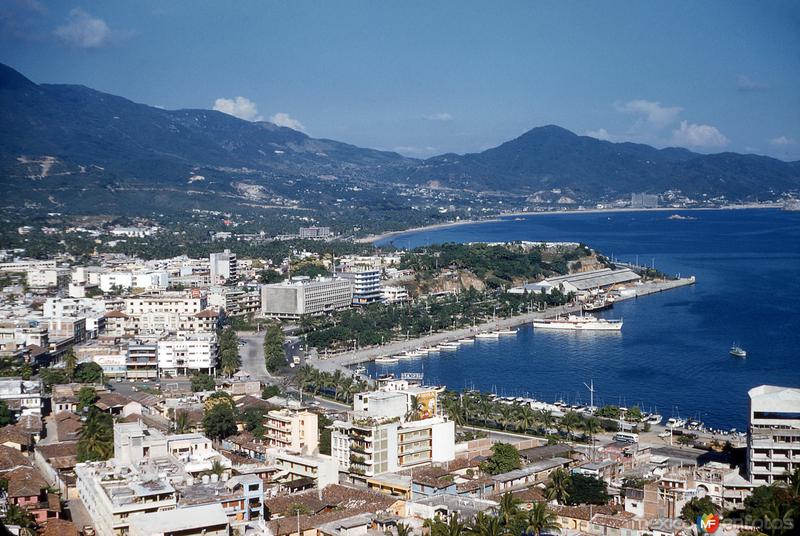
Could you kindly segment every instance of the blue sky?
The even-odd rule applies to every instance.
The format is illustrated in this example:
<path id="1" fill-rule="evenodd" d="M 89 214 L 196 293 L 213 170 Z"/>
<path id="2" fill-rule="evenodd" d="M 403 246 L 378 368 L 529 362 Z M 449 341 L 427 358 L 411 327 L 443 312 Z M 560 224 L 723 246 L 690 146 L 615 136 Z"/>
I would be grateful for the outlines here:
<path id="1" fill-rule="evenodd" d="M 147 104 L 169 108 L 216 108 L 250 119 L 270 119 L 313 135 L 424 157 L 446 152 L 473 152 L 489 148 L 542 124 L 557 124 L 579 133 L 616 141 L 629 140 L 661 146 L 682 146 L 702 152 L 734 151 L 767 154 L 785 159 L 800 159 L 800 2 L 512 2 L 240 1 L 232 3 L 197 1 L 84 1 L 0 0 L 0 59 L 36 82 L 78 83 Z"/>

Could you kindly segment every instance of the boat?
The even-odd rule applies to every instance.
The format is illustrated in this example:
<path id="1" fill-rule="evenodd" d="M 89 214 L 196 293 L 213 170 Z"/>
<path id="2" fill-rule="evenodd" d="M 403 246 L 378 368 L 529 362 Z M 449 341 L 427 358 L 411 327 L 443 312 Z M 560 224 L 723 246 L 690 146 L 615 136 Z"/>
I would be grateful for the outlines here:
<path id="1" fill-rule="evenodd" d="M 614 303 L 613 297 L 607 296 L 604 294 L 599 296 L 598 296 L 593 299 L 582 304 L 582 310 L 585 312 L 589 312 L 602 310 L 607 309 L 612 307 Z"/>
<path id="2" fill-rule="evenodd" d="M 353 369 L 354 374 L 358 375 L 361 374 L 365 374 L 367 371 L 366 367 L 362 366 L 359 366 Z"/>
<path id="3" fill-rule="evenodd" d="M 444 342 L 439 345 L 440 350 L 455 350 L 459 348 L 460 344 L 457 342 Z"/>
<path id="4" fill-rule="evenodd" d="M 475 342 L 475 339 L 471 338 L 466 338 L 462 339 L 459 339 L 457 342 L 460 344 L 470 344 Z"/>
<path id="5" fill-rule="evenodd" d="M 497 339 L 500 335 L 496 332 L 483 332 L 475 335 L 475 339 Z"/>
<path id="6" fill-rule="evenodd" d="M 510 335 L 516 335 L 517 333 L 517 329 L 507 329 L 505 330 L 497 330 L 493 333 L 495 333 L 499 336 Z"/>
<path id="7" fill-rule="evenodd" d="M 399 362 L 399 359 L 396 357 L 384 356 L 380 356 L 382 357 L 377 357 L 374 361 L 378 364 L 395 364 Z"/>
<path id="8" fill-rule="evenodd" d="M 686 425 L 686 421 L 684 419 L 671 417 L 672 418 L 669 418 L 665 426 L 668 428 L 674 429 L 676 428 L 680 428 Z"/>
<path id="9" fill-rule="evenodd" d="M 745 358 L 747 355 L 747 351 L 742 348 L 735 343 L 734 343 L 730 349 L 729 352 L 731 356 L 741 358 Z"/>
<path id="10" fill-rule="evenodd" d="M 533 320 L 533 327 L 543 329 L 565 330 L 588 331 L 617 331 L 621 330 L 623 324 L 622 320 L 603 319 L 588 315 L 579 316 L 570 314 L 570 315 L 560 317 L 552 319 L 539 319 Z"/>
<path id="11" fill-rule="evenodd" d="M 661 415 L 657 414 L 653 414 L 653 415 L 648 416 L 646 420 L 644 421 L 652 425 L 659 425 L 663 421 L 663 417 Z"/>

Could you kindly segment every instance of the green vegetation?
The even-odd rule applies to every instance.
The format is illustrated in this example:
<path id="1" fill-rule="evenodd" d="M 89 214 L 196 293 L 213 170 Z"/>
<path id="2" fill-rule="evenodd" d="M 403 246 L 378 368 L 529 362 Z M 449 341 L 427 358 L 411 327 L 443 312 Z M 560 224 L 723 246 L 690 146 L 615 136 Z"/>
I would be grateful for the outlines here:
<path id="1" fill-rule="evenodd" d="M 241 420 L 243 423 L 245 430 L 252 433 L 257 438 L 262 439 L 266 430 L 264 427 L 264 416 L 267 410 L 257 407 L 251 407 L 241 413 Z"/>
<path id="2" fill-rule="evenodd" d="M 13 416 L 8 407 L 7 403 L 4 401 L 0 401 L 0 427 L 8 425 L 13 423 Z"/>
<path id="3" fill-rule="evenodd" d="M 25 534 L 35 534 L 35 530 L 38 526 L 33 515 L 25 508 L 18 506 L 15 504 L 9 504 L 3 519 L 6 525 L 16 525 L 27 531 Z M 23 534 L 22 529 L 19 534 Z"/>
<path id="4" fill-rule="evenodd" d="M 334 422 L 324 414 L 319 414 L 318 417 L 319 441 L 319 450 L 320 454 L 331 455 L 331 429 L 329 428 Z"/>
<path id="5" fill-rule="evenodd" d="M 589 476 L 579 474 L 575 474 L 570 476 L 567 487 L 568 498 L 565 504 L 572 505 L 592 504 L 597 505 L 608 504 L 611 498 L 607 491 L 607 484 L 602 480 Z"/>
<path id="6" fill-rule="evenodd" d="M 214 389 L 215 385 L 214 378 L 207 374 L 200 373 L 198 374 L 194 374 L 191 378 L 191 388 L 193 392 L 210 391 Z"/>
<path id="7" fill-rule="evenodd" d="M 747 525 L 759 527 L 765 533 L 771 536 L 775 536 L 787 534 L 795 534 L 800 526 L 800 469 L 796 469 L 788 478 L 786 482 L 777 482 L 767 486 L 761 486 L 754 489 L 752 495 L 745 500 L 743 511 L 726 512 L 726 517 L 743 523 Z M 686 511 L 687 515 L 695 513 Z M 712 509 L 702 513 L 712 512 Z"/>
<path id="8" fill-rule="evenodd" d="M 554 500 L 561 504 L 567 504 L 570 498 L 571 480 L 571 476 L 567 470 L 560 467 L 551 473 L 545 489 L 545 497 L 549 500 Z"/>
<path id="9" fill-rule="evenodd" d="M 281 328 L 280 324 L 269 324 L 266 329 L 263 346 L 264 346 L 265 364 L 269 373 L 274 373 L 286 366 L 286 356 L 284 346 L 285 336 Z"/>
<path id="10" fill-rule="evenodd" d="M 714 504 L 709 497 L 693 498 L 685 504 L 681 511 L 681 518 L 688 523 L 694 523 L 699 516 L 706 514 L 718 513 L 718 508 Z"/>
<path id="11" fill-rule="evenodd" d="M 560 527 L 555 514 L 546 503 L 534 503 L 532 508 L 526 511 L 519 508 L 519 502 L 511 493 L 507 493 L 500 497 L 497 514 L 493 515 L 483 512 L 478 513 L 472 521 L 468 523 L 461 520 L 457 514 L 445 521 L 438 517 L 425 520 L 423 527 L 428 529 L 430 536 L 460 536 L 464 535 L 483 536 L 502 536 L 516 534 L 528 534 L 538 536 L 544 532 L 560 532 Z"/>
<path id="12" fill-rule="evenodd" d="M 241 365 L 241 358 L 239 352 L 239 341 L 238 337 L 233 329 L 229 327 L 220 332 L 219 337 L 219 344 L 220 364 L 223 373 L 230 377 L 240 369 Z"/>
<path id="13" fill-rule="evenodd" d="M 481 463 L 481 470 L 491 475 L 495 475 L 504 473 L 521 468 L 521 464 L 519 452 L 513 445 L 505 443 L 495 443 L 491 448 L 492 454 L 488 459 Z"/>
<path id="14" fill-rule="evenodd" d="M 304 365 L 298 372 L 295 378 L 295 382 L 300 389 L 315 396 L 321 394 L 327 395 L 335 400 L 347 403 L 351 403 L 355 394 L 369 390 L 369 383 L 363 380 L 356 380 L 351 376 L 344 374 L 338 369 L 333 373 L 320 371 L 309 365 Z"/>
<path id="15" fill-rule="evenodd" d="M 79 413 L 83 413 L 84 408 L 91 408 L 97 399 L 98 398 L 95 389 L 88 386 L 86 386 L 81 388 L 78 392 L 77 397 L 78 398 L 77 409 Z"/>
<path id="16" fill-rule="evenodd" d="M 205 410 L 202 424 L 206 435 L 210 438 L 215 440 L 219 440 L 234 434 L 237 432 L 237 425 L 238 415 L 232 398 L 226 393 L 220 391 L 209 396 L 204 403 Z"/>
<path id="17" fill-rule="evenodd" d="M 77 450 L 78 462 L 108 460 L 113 454 L 114 448 L 113 425 L 113 419 L 110 414 L 105 413 L 92 406 L 89 410 L 88 417 L 81 430 Z"/>
<path id="18" fill-rule="evenodd" d="M 75 373 L 77 366 L 77 357 L 73 349 L 74 348 L 70 348 L 64 357 L 64 369 L 67 376 L 70 382 L 73 381 Z"/>
<path id="19" fill-rule="evenodd" d="M 262 389 L 261 398 L 267 400 L 272 397 L 277 396 L 281 394 L 280 388 L 276 385 L 267 385 Z"/>
<path id="20" fill-rule="evenodd" d="M 74 376 L 75 381 L 82 383 L 101 383 L 103 380 L 103 371 L 101 366 L 93 362 L 89 362 L 87 363 L 82 363 L 77 365 Z"/>

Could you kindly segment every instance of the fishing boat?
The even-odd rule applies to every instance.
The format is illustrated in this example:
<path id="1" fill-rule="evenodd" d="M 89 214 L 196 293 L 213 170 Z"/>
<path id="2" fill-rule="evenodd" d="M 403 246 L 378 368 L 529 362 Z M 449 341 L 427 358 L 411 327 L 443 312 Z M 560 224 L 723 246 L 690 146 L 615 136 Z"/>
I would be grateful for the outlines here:
<path id="1" fill-rule="evenodd" d="M 456 350 L 459 348 L 460 344 L 457 342 L 444 342 L 439 345 L 440 350 Z"/>
<path id="2" fill-rule="evenodd" d="M 380 364 L 395 364 L 399 362 L 399 359 L 396 357 L 386 356 L 382 356 L 375 359 L 375 363 Z"/>
<path id="3" fill-rule="evenodd" d="M 645 422 L 649 423 L 653 425 L 659 425 L 663 421 L 663 417 L 659 414 L 652 414 L 646 418 Z"/>
<path id="4" fill-rule="evenodd" d="M 483 332 L 475 335 L 476 340 L 477 339 L 495 339 L 499 338 L 499 334 L 496 332 Z"/>
<path id="5" fill-rule="evenodd" d="M 747 352 L 742 348 L 735 343 L 734 343 L 730 349 L 729 352 L 731 356 L 739 358 L 744 358 L 747 356 Z"/>
<path id="6" fill-rule="evenodd" d="M 459 339 L 457 342 L 460 344 L 470 344 L 475 342 L 475 339 L 471 338 L 466 338 L 462 339 Z"/>
<path id="7" fill-rule="evenodd" d="M 497 330 L 493 333 L 495 333 L 499 336 L 516 335 L 517 333 L 517 329 L 507 329 L 503 330 Z"/>

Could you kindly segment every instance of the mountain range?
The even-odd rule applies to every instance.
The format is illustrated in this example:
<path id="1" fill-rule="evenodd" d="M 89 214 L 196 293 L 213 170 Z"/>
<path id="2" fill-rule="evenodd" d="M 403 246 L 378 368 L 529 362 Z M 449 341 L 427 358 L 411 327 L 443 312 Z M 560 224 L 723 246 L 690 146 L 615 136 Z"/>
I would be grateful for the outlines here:
<path id="1" fill-rule="evenodd" d="M 429 188 L 478 193 L 489 192 L 528 196 L 539 192 L 562 191 L 582 203 L 640 192 L 658 193 L 677 189 L 690 196 L 725 196 L 730 200 L 768 199 L 800 188 L 800 162 L 786 162 L 763 156 L 726 153 L 706 155 L 679 148 L 660 149 L 635 143 L 613 143 L 575 134 L 557 126 L 538 127 L 492 149 L 470 155 L 445 154 L 421 160 L 308 135 L 267 122 L 249 122 L 217 111 L 197 109 L 169 110 L 148 106 L 78 85 L 36 84 L 7 65 L 0 64 L 0 179 L 7 204 L 97 212 L 118 210 L 123 205 L 155 203 L 162 207 L 190 207 L 201 197 L 212 203 L 215 196 L 265 203 L 304 204 L 304 196 L 297 191 L 340 199 L 342 190 L 393 192 L 411 188 Z"/>

